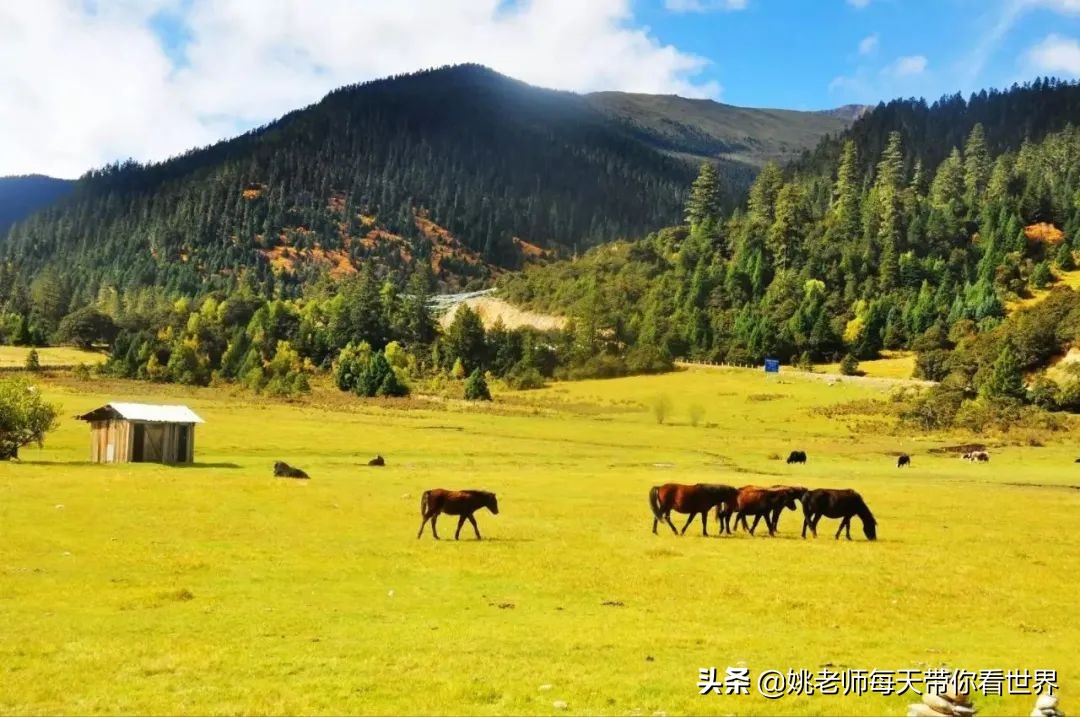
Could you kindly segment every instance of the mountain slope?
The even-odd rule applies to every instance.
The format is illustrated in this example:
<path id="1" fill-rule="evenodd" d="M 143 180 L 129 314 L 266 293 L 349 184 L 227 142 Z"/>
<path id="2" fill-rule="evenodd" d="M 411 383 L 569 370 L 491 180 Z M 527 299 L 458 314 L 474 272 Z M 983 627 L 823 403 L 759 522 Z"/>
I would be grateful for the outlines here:
<path id="1" fill-rule="evenodd" d="M 1073 274 L 1080 250 L 1080 171 L 1080 83 L 1041 80 L 1005 91 L 980 93 L 967 100 L 949 96 L 933 104 L 905 99 L 883 104 L 861 116 L 847 132 L 825 141 L 784 170 L 766 169 L 757 176 L 744 210 L 730 214 L 711 199 L 711 180 L 704 171 L 695 184 L 690 225 L 664 229 L 641 241 L 609 243 L 571 261 L 553 263 L 501 279 L 502 297 L 524 308 L 569 316 L 595 340 L 590 353 L 618 352 L 624 347 L 666 355 L 746 364 L 772 357 L 806 363 L 875 358 L 882 350 L 918 350 L 920 375 L 929 379 L 955 378 L 954 386 L 1022 399 L 1009 367 L 1032 370 L 1080 343 L 1080 294 L 1061 282 L 1025 312 L 1009 313 L 1006 308 Z M 1047 404 L 1080 408 L 1080 381 Z M 999 386 L 987 384 L 1000 357 Z"/>
<path id="2" fill-rule="evenodd" d="M 0 177 L 0 235 L 6 233 L 10 226 L 40 208 L 46 206 L 71 191 L 73 185 L 73 181 L 39 175 Z"/>
<path id="3" fill-rule="evenodd" d="M 851 109 L 817 112 L 804 112 L 788 110 L 743 108 L 700 99 L 689 99 L 671 95 L 652 95 L 615 92 L 600 92 L 587 95 L 588 102 L 602 113 L 620 123 L 644 141 L 661 149 L 691 155 L 700 159 L 717 158 L 757 168 L 769 161 L 786 163 L 817 143 L 824 135 L 841 133 L 853 118 L 843 116 Z"/>
<path id="4" fill-rule="evenodd" d="M 643 136 L 598 107 L 597 98 L 533 87 L 480 67 L 465 64 L 338 89 L 320 102 L 248 134 L 159 164 L 114 166 L 86 175 L 70 198 L 19 225 L 0 249 L 9 262 L 32 272 L 52 263 L 80 265 L 76 288 L 91 293 L 101 284 L 123 287 L 153 284 L 188 293 L 229 285 L 241 274 L 252 278 L 265 289 L 297 293 L 303 280 L 278 253 L 330 252 L 336 265 L 375 259 L 385 271 L 406 271 L 435 252 L 418 218 L 431 222 L 488 266 L 517 267 L 524 259 L 521 240 L 545 248 L 572 249 L 644 232 L 677 221 L 695 166 L 677 154 L 702 155 L 690 134 L 671 138 L 669 152 L 658 151 L 655 131 Z M 752 163 L 724 162 L 727 204 L 733 204 L 754 172 Z M 757 150 L 709 134 L 720 122 L 701 130 L 712 146 L 733 146 L 744 158 Z M 484 272 L 462 266 L 465 278 L 483 278 Z M 377 239 L 385 234 L 401 238 L 390 247 Z M 731 122 L 721 127 L 728 134 L 741 131 Z M 811 114 L 815 127 L 834 126 Z"/>

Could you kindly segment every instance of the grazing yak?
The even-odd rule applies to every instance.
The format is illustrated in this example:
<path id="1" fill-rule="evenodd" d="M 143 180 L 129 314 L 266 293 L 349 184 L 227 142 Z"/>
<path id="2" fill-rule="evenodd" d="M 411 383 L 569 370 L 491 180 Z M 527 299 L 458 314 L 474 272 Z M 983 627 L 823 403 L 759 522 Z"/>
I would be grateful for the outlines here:
<path id="1" fill-rule="evenodd" d="M 897 467 L 899 468 L 911 465 L 911 459 L 909 455 L 905 453 L 901 453 L 898 457 L 897 462 Z"/>
<path id="2" fill-rule="evenodd" d="M 274 464 L 274 476 L 278 477 L 300 479 L 309 479 L 309 475 L 305 471 L 293 467 L 282 461 L 276 461 Z"/>
<path id="3" fill-rule="evenodd" d="M 787 459 L 787 464 L 805 464 L 807 461 L 807 455 L 804 451 L 798 450 L 792 450 Z"/>
<path id="4" fill-rule="evenodd" d="M 385 460 L 381 455 L 377 455 L 376 457 L 368 461 L 367 466 L 385 466 Z"/>

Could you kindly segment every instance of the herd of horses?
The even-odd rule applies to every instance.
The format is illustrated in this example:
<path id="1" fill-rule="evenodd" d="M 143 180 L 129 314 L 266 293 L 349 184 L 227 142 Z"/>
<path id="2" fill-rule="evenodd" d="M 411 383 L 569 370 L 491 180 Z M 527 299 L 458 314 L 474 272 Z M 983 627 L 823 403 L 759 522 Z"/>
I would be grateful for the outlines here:
<path id="1" fill-rule="evenodd" d="M 708 514 L 714 510 L 719 534 L 732 534 L 731 519 L 735 515 L 736 528 L 740 525 L 752 536 L 760 521 L 764 518 L 770 537 L 776 534 L 780 517 L 785 509 L 796 510 L 798 501 L 802 506 L 803 516 L 802 537 L 805 538 L 808 528 L 817 538 L 817 525 L 823 517 L 842 520 L 835 537 L 846 531 L 846 538 L 851 540 L 850 525 L 852 518 L 860 517 L 866 538 L 876 540 L 876 520 L 859 493 L 849 489 L 809 489 L 799 486 L 776 485 L 767 487 L 749 485 L 738 488 L 721 484 L 680 484 L 670 483 L 650 488 L 649 503 L 653 516 L 653 533 L 657 534 L 657 527 L 661 521 L 666 522 L 674 534 L 684 534 L 697 516 L 701 516 L 703 535 L 708 536 Z M 690 515 L 681 531 L 677 530 L 670 517 L 672 511 Z M 753 523 L 748 526 L 747 517 L 754 517 Z"/>

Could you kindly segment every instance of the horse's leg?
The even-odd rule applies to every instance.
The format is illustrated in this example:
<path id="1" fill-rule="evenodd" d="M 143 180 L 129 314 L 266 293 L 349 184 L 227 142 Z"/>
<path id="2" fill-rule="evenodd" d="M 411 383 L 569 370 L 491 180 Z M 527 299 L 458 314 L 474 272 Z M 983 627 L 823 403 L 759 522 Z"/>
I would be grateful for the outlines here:
<path id="1" fill-rule="evenodd" d="M 850 519 L 845 517 L 841 521 L 840 525 L 834 538 L 838 540 L 842 531 L 849 520 Z"/>
<path id="2" fill-rule="evenodd" d="M 460 532 L 463 525 L 466 519 L 466 515 L 460 515 L 459 519 L 455 533 L 455 540 L 459 539 Z"/>
<path id="3" fill-rule="evenodd" d="M 817 531 L 816 529 L 819 522 L 823 516 L 823 513 L 815 515 L 812 521 L 811 526 L 813 533 L 814 538 L 817 538 Z"/>
<path id="4" fill-rule="evenodd" d="M 782 514 L 783 508 L 782 506 L 774 510 L 772 514 L 773 532 L 778 531 L 778 524 L 779 518 Z"/>
<path id="5" fill-rule="evenodd" d="M 680 535 L 684 535 L 686 531 L 689 526 L 697 516 L 697 512 L 691 512 L 686 523 L 681 530 Z"/>
<path id="6" fill-rule="evenodd" d="M 703 536 L 708 537 L 707 528 L 707 522 L 708 510 L 706 510 L 701 513 L 702 521 L 703 532 Z"/>
<path id="7" fill-rule="evenodd" d="M 804 521 L 802 527 L 801 536 L 804 540 L 806 537 L 806 533 L 809 521 L 809 515 L 804 515 Z"/>
<path id="8" fill-rule="evenodd" d="M 436 528 L 436 524 L 439 513 L 435 513 L 431 518 L 431 524 L 433 536 L 437 541 L 439 538 Z"/>
<path id="9" fill-rule="evenodd" d="M 846 536 L 847 540 L 851 541 L 851 533 L 850 533 L 852 517 L 850 515 L 846 520 Z"/>
<path id="10" fill-rule="evenodd" d="M 424 530 L 429 519 L 429 516 L 423 516 L 423 520 L 417 535 L 417 538 L 420 539 Z"/>
<path id="11" fill-rule="evenodd" d="M 467 517 L 474 529 L 477 540 L 480 540 L 481 538 L 478 528 L 477 522 L 472 514 L 469 514 Z"/>
<path id="12" fill-rule="evenodd" d="M 654 516 L 654 519 L 652 531 L 655 536 L 657 533 L 657 529 L 659 521 L 659 519 Z"/>
<path id="13" fill-rule="evenodd" d="M 672 530 L 674 534 L 678 535 L 678 531 L 673 523 L 672 523 L 670 515 L 671 511 L 669 510 L 664 513 L 664 518 L 666 522 Z"/>

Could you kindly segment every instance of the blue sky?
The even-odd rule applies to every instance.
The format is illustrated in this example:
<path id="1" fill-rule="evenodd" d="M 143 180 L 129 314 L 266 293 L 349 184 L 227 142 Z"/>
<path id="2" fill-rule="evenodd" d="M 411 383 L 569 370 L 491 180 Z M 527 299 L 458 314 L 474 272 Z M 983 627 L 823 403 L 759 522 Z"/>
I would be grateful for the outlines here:
<path id="1" fill-rule="evenodd" d="M 1080 2 L 1016 2 L 1012 0 L 873 0 L 857 3 L 823 0 L 792 2 L 747 0 L 739 10 L 725 9 L 722 2 L 713 11 L 673 12 L 662 2 L 637 2 L 637 17 L 662 40 L 712 61 L 700 76 L 721 85 L 721 100 L 737 105 L 817 109 L 849 103 L 871 103 L 896 96 L 922 96 L 932 99 L 957 90 L 966 94 L 985 87 L 1002 87 L 1043 74 L 1074 78 L 1080 70 L 1080 57 L 1069 56 L 1067 40 L 1080 37 Z M 1046 57 L 1040 64 L 1029 52 L 1050 34 L 1062 40 L 1057 65 Z"/>
<path id="2" fill-rule="evenodd" d="M 1080 78 L 1080 0 L 272 0 L 37 0 L 0 3 L 0 175 L 34 171 L 72 178 L 97 165 L 129 158 L 152 162 L 232 135 L 314 102 L 338 86 L 444 64 L 478 62 L 537 85 L 577 91 L 618 90 L 706 97 L 738 105 L 814 109 L 907 96 L 936 97 L 1048 76 Z"/>

